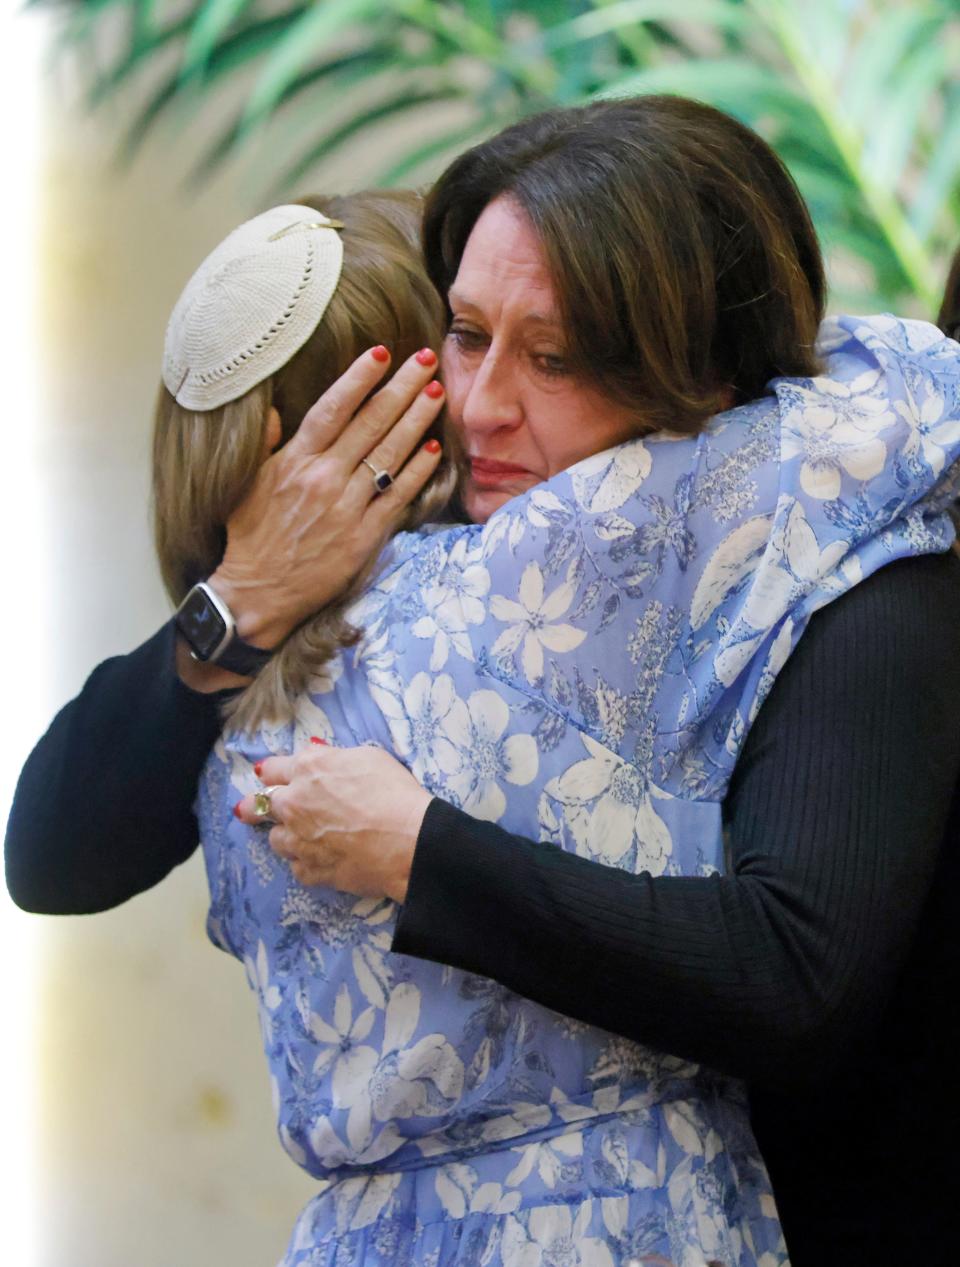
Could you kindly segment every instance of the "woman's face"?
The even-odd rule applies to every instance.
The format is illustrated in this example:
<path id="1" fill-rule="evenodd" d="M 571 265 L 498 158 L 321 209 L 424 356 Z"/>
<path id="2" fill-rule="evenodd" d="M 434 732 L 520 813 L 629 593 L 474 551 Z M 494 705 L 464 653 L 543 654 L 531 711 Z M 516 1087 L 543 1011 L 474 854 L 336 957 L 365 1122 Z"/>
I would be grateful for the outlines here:
<path id="1" fill-rule="evenodd" d="M 482 522 L 508 500 L 580 460 L 638 433 L 638 412 L 605 397 L 567 371 L 565 335 L 543 252 L 537 237 L 518 204 L 505 195 L 488 204 L 471 232 L 448 298 L 453 317 L 443 352 L 443 368 L 450 420 L 461 432 L 470 467 L 464 506 L 473 520 Z"/>

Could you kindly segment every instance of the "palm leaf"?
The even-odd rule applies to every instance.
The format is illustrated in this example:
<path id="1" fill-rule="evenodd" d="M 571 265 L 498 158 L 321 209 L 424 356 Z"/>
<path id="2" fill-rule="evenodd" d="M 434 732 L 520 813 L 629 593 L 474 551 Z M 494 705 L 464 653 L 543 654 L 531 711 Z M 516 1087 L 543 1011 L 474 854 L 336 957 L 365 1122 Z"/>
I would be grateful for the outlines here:
<path id="1" fill-rule="evenodd" d="M 282 102 L 284 106 L 294 103 L 298 97 L 310 94 L 312 109 L 331 118 L 342 104 L 347 94 L 359 84 L 373 85 L 379 76 L 392 72 L 396 66 L 387 49 L 381 47 L 362 50 L 323 62 L 288 85 Z M 200 185 L 231 157 L 246 136 L 240 115 L 236 115 L 195 163 L 188 179 L 188 186 Z"/>
<path id="2" fill-rule="evenodd" d="M 652 22 L 669 23 L 681 17 L 684 24 L 701 23 L 716 28 L 739 32 L 744 30 L 749 20 L 748 16 L 742 8 L 725 0 L 687 0 L 680 10 L 675 0 L 619 0 L 619 2 L 595 9 L 550 27 L 542 36 L 543 48 L 550 53 L 563 47 Z"/>
<path id="3" fill-rule="evenodd" d="M 439 160 L 446 159 L 491 134 L 502 121 L 487 112 L 466 125 L 451 130 L 405 153 L 401 159 L 382 169 L 378 182 L 388 188 L 402 186 L 409 182 L 411 174 L 418 173 L 426 166 L 435 166 Z"/>
<path id="4" fill-rule="evenodd" d="M 205 67 L 215 49 L 231 27 L 251 5 L 251 0 L 209 0 L 200 9 L 191 27 L 184 51 L 182 62 L 182 75 L 186 78 Z"/>
<path id="5" fill-rule="evenodd" d="M 759 129 L 781 153 L 808 198 L 825 241 L 845 261 L 844 272 L 874 286 L 891 305 L 912 294 L 935 308 L 940 261 L 954 244 L 960 207 L 960 16 L 956 0 L 756 0 L 490 0 L 157 0 L 26 0 L 57 9 L 62 44 L 84 60 L 94 104 L 122 90 L 138 96 L 125 150 L 141 145 L 158 120 L 178 107 L 192 123 L 223 90 L 241 94 L 238 107 L 192 174 L 196 180 L 239 152 L 268 121 L 310 109 L 308 142 L 289 167 L 276 145 L 270 151 L 283 185 L 388 120 L 418 119 L 431 102 L 459 101 L 459 123 L 424 139 L 420 123 L 381 173 L 386 182 L 405 180 L 503 123 L 551 104 L 636 92 L 676 92 L 708 101 Z M 112 39 L 99 41 L 100 26 L 110 22 Z M 152 70 L 160 63 L 167 69 L 158 82 Z"/>
<path id="6" fill-rule="evenodd" d="M 266 118 L 281 99 L 288 86 L 302 73 L 316 53 L 335 37 L 343 33 L 352 23 L 374 18 L 380 6 L 373 0 L 329 0 L 325 3 L 308 7 L 267 53 L 265 64 L 252 90 L 240 123 L 241 131 L 246 133 Z"/>
<path id="7" fill-rule="evenodd" d="M 269 46 L 278 33 L 288 30 L 294 16 L 287 13 L 251 24 L 225 39 L 211 52 L 201 74 L 186 80 L 179 66 L 157 86 L 136 116 L 125 136 L 121 149 L 121 157 L 128 161 L 136 153 L 159 118 L 173 105 L 182 101 L 205 101 L 214 86 L 260 56 L 265 46 Z M 139 68 L 140 61 L 127 59 L 123 77 L 114 76 L 110 83 L 103 82 L 102 96 L 119 87 Z M 326 71 L 335 71 L 341 59 L 334 59 L 317 70 L 318 77 Z M 239 134 L 234 123 L 230 129 Z"/>
<path id="8" fill-rule="evenodd" d="M 918 188 L 910 210 L 911 220 L 918 235 L 924 239 L 928 238 L 947 208 L 951 199 L 960 193 L 960 85 L 954 85 L 947 98 L 943 116 L 944 122 L 918 182 Z M 950 226 L 952 234 L 960 241 L 960 224 L 956 219 Z"/>
<path id="9" fill-rule="evenodd" d="M 405 90 L 356 113 L 346 122 L 330 130 L 318 141 L 307 148 L 293 164 L 285 170 L 273 188 L 275 194 L 294 187 L 304 174 L 365 130 L 396 116 L 408 113 L 411 109 L 454 99 L 459 91 L 453 85 L 425 91 Z"/>

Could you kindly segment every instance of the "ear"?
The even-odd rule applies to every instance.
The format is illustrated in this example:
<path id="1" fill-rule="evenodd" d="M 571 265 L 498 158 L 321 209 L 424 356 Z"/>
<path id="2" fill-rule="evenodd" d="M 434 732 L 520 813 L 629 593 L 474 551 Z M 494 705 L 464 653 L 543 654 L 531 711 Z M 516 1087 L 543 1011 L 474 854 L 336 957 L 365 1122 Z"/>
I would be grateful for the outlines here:
<path id="1" fill-rule="evenodd" d="M 263 450 L 261 460 L 265 461 L 274 452 L 281 442 L 282 434 L 282 427 L 280 415 L 276 408 L 271 406 L 268 412 L 264 434 Z"/>

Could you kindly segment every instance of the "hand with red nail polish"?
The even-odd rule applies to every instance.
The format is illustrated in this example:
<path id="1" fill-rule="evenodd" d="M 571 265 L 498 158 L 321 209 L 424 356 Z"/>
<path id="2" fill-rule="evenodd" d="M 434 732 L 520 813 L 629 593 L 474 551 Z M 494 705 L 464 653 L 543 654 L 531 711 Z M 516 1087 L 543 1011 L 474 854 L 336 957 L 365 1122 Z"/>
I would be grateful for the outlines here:
<path id="1" fill-rule="evenodd" d="M 380 343 L 363 354 L 318 400 L 289 441 L 262 463 L 250 493 L 228 519 L 226 554 L 208 582 L 233 613 L 240 637 L 260 647 L 276 647 L 296 625 L 336 600 L 399 526 L 410 505 L 437 470 L 441 450 L 423 443 L 443 407 L 445 391 L 435 377 L 438 355 L 426 346 L 395 368 L 388 348 Z M 198 690 L 216 689 L 224 683 L 211 677 L 211 668 L 178 653 L 178 668 L 185 681 Z M 385 489 L 372 477 L 382 471 L 392 476 Z"/>
<path id="2" fill-rule="evenodd" d="M 309 744 L 292 756 L 266 758 L 262 763 L 262 779 L 270 785 L 272 826 L 268 840 L 275 852 L 289 862 L 295 878 L 307 885 L 321 884 L 361 896 L 387 896 L 401 902 L 405 897 L 417 837 L 431 796 L 402 765 L 382 749 L 366 745 L 355 748 L 338 748 L 313 735 Z M 263 817 L 257 814 L 253 795 L 248 795 L 234 809 L 238 819 L 253 826 L 263 826 Z"/>

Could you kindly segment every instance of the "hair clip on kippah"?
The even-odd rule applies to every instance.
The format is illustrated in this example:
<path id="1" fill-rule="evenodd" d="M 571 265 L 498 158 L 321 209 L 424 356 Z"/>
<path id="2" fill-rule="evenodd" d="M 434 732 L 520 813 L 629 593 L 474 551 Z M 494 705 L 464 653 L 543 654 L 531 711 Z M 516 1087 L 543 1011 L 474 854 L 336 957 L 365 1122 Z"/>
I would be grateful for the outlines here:
<path id="1" fill-rule="evenodd" d="M 294 229 L 337 229 L 345 227 L 311 206 L 285 204 L 269 209 L 234 229 L 206 258 L 186 285 L 169 320 L 164 343 L 163 382 L 181 407 L 198 411 L 211 410 L 238 399 L 276 372 L 302 348 L 319 324 L 338 284 L 343 260 L 343 242 L 340 232 L 304 233 Z"/>
<path id="2" fill-rule="evenodd" d="M 275 241 L 293 230 L 312 229 L 330 229 L 339 230 L 345 227 L 344 223 L 336 220 L 328 219 L 327 220 L 306 222 L 298 221 L 292 222 L 270 235 L 267 241 Z"/>

